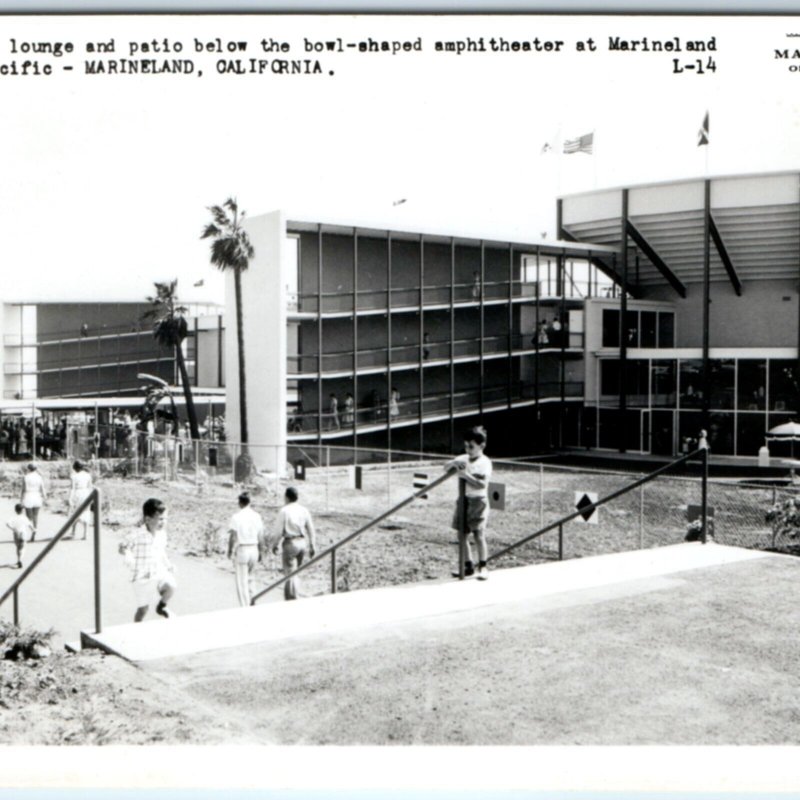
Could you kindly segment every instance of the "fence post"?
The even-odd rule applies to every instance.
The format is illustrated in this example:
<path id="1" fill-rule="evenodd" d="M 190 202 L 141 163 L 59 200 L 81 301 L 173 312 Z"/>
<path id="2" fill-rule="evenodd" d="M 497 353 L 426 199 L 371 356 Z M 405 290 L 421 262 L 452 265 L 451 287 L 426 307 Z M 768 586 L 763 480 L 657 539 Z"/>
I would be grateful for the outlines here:
<path id="1" fill-rule="evenodd" d="M 100 495 L 99 490 L 94 489 L 94 499 L 92 508 L 93 512 L 94 540 L 94 574 L 95 616 L 95 629 L 96 633 L 102 633 L 101 610 L 101 587 L 100 574 L 101 570 L 100 559 Z"/>
<path id="2" fill-rule="evenodd" d="M 543 465 L 541 462 L 539 465 L 539 508 L 540 506 L 539 515 L 539 526 L 540 528 L 544 527 L 544 516 L 543 505 L 544 497 L 543 474 Z"/>
<path id="3" fill-rule="evenodd" d="M 701 494 L 702 533 L 702 543 L 706 545 L 708 537 L 707 535 L 708 517 L 708 448 L 702 449 L 702 471 Z"/>
<path id="4" fill-rule="evenodd" d="M 387 453 L 388 464 L 387 473 L 387 501 L 389 505 L 391 505 L 392 473 L 392 457 L 391 450 L 388 450 Z"/>
<path id="5" fill-rule="evenodd" d="M 640 499 L 639 522 L 639 549 L 643 549 L 643 536 L 644 514 L 644 483 L 640 488 Z"/>
<path id="6" fill-rule="evenodd" d="M 466 546 L 467 537 L 469 533 L 468 529 L 465 487 L 465 482 L 458 478 L 459 489 L 458 490 L 458 541 L 459 565 L 458 570 L 459 576 L 459 580 L 463 580 L 465 576 Z"/>
<path id="7" fill-rule="evenodd" d="M 337 591 L 337 576 L 336 549 L 331 550 L 331 593 L 335 594 Z"/>
<path id="8" fill-rule="evenodd" d="M 558 549 L 559 561 L 563 561 L 563 524 L 559 524 L 558 531 Z"/>
<path id="9" fill-rule="evenodd" d="M 195 479 L 198 486 L 200 485 L 200 444 L 199 440 L 195 440 L 194 444 L 195 446 Z"/>
<path id="10" fill-rule="evenodd" d="M 325 505 L 326 513 L 330 513 L 329 502 L 329 491 L 330 469 L 330 447 L 329 445 L 325 447 L 326 455 L 325 487 Z"/>

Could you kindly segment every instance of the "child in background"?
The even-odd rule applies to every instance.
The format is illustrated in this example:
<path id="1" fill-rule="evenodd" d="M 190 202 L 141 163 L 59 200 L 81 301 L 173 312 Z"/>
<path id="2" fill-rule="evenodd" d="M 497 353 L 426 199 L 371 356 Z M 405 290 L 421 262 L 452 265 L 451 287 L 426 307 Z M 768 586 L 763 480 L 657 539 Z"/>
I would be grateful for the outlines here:
<path id="1" fill-rule="evenodd" d="M 15 515 L 7 522 L 7 526 L 12 532 L 17 555 L 17 562 L 16 566 L 19 570 L 23 566 L 22 561 L 26 536 L 32 540 L 34 533 L 33 524 L 26 514 L 25 509 L 21 502 L 15 505 Z"/>

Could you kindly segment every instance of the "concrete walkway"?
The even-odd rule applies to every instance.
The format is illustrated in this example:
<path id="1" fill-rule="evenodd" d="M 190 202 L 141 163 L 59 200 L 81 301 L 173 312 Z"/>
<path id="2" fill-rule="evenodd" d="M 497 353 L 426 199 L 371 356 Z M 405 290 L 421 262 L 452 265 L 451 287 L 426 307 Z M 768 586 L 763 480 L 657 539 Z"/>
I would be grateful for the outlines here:
<path id="1" fill-rule="evenodd" d="M 19 590 L 19 617 L 21 626 L 57 630 L 53 640 L 56 646 L 78 641 L 81 629 L 94 630 L 94 562 L 92 532 L 90 528 L 87 540 L 61 540 L 27 579 Z M 170 550 L 169 554 L 176 571 L 178 589 L 170 606 L 178 616 L 238 607 L 233 575 L 203 558 L 185 556 Z M 120 625 L 132 621 L 135 605 L 129 572 L 117 550 L 119 541 L 127 531 L 103 527 L 101 537 L 101 619 L 103 628 Z M 66 516 L 52 513 L 45 509 L 39 519 L 39 534 L 34 544 L 26 544 L 24 564 L 29 565 L 66 521 Z M 15 551 L 10 531 L 3 525 L 0 534 L 0 595 L 22 574 L 15 568 Z M 9 598 L 0 609 L 0 616 L 10 621 L 13 617 L 13 599 Z M 167 625 L 167 621 L 155 615 L 152 606 L 146 619 L 152 619 L 154 625 Z"/>
<path id="2" fill-rule="evenodd" d="M 290 603 L 282 602 L 202 613 L 167 621 L 158 620 L 137 625 L 129 624 L 107 628 L 100 636 L 85 630 L 81 636 L 85 645 L 95 646 L 135 662 L 143 662 L 208 651 L 325 633 L 353 631 L 387 623 L 424 618 L 533 598 L 544 598 L 575 591 L 657 579 L 670 574 L 765 557 L 770 554 L 712 544 L 689 543 L 667 547 L 493 571 L 488 582 L 451 580 L 319 596 Z"/>

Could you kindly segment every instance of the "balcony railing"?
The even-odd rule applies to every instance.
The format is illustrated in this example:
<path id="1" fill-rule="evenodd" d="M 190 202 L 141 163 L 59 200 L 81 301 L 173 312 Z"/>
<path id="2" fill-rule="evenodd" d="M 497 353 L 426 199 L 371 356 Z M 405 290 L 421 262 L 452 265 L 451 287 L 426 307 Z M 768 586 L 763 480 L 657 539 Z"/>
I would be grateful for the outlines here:
<path id="1" fill-rule="evenodd" d="M 488 407 L 519 403 L 534 400 L 560 399 L 563 385 L 560 381 L 543 381 L 538 384 L 528 381 L 517 381 L 512 384 L 510 396 L 508 384 L 484 387 L 482 404 L 480 389 L 463 390 L 453 393 L 426 394 L 422 403 L 418 397 L 402 399 L 388 406 L 384 400 L 368 407 L 358 407 L 349 411 L 340 409 L 336 416 L 325 410 L 321 416 L 316 412 L 296 412 L 288 416 L 288 434 L 313 434 L 339 431 L 346 433 L 355 429 L 386 425 L 450 414 L 451 410 L 455 414 L 469 413 Z M 583 396 L 584 383 L 568 381 L 563 384 L 564 397 L 578 398 Z"/>
<path id="2" fill-rule="evenodd" d="M 392 367 L 414 366 L 451 358 L 451 341 L 438 341 L 433 342 L 397 345 L 390 348 L 385 347 L 357 350 L 356 365 L 358 370 L 388 367 L 390 355 Z M 483 356 L 508 353 L 515 354 L 529 353 L 533 351 L 559 350 L 563 346 L 569 349 L 583 350 L 583 333 L 564 330 L 559 335 L 559 341 L 537 343 L 534 331 L 523 334 L 512 334 L 510 344 L 508 335 L 490 336 L 483 340 Z M 289 356 L 287 360 L 287 373 L 291 376 L 310 375 L 352 371 L 354 364 L 354 354 L 352 350 L 323 353 L 321 370 L 318 355 L 301 355 Z M 473 338 L 452 341 L 452 353 L 454 358 L 479 358 L 481 354 L 481 342 Z"/>
<path id="3" fill-rule="evenodd" d="M 419 307 L 421 298 L 424 306 L 487 302 L 501 302 L 505 300 L 523 298 L 557 300 L 562 297 L 562 290 L 553 277 L 538 282 L 516 280 L 486 281 L 481 285 L 473 282 L 419 287 L 415 286 L 375 289 L 360 289 L 354 294 L 352 289 L 338 289 L 334 292 L 323 292 L 321 296 L 322 313 L 335 313 L 386 309 L 390 308 Z M 563 288 L 563 296 L 567 299 L 583 299 L 594 296 L 605 297 L 618 297 L 618 286 L 611 284 L 600 284 L 584 280 L 572 281 L 568 275 Z M 320 296 L 317 292 L 293 293 L 287 295 L 286 303 L 289 311 L 308 313 L 319 313 Z"/>
<path id="4" fill-rule="evenodd" d="M 422 287 L 422 300 L 424 305 L 447 305 L 451 303 L 475 303 L 507 300 L 509 296 L 513 298 L 536 298 L 537 284 L 519 281 L 485 281 L 482 287 L 472 282 L 452 285 L 426 286 Z M 356 307 L 359 311 L 391 308 L 416 307 L 420 304 L 420 286 L 398 288 L 358 290 L 356 294 Z M 322 313 L 352 312 L 354 308 L 354 295 L 352 290 L 338 290 L 334 292 L 322 292 Z M 317 292 L 287 296 L 287 309 L 307 313 L 318 313 L 320 296 Z"/>

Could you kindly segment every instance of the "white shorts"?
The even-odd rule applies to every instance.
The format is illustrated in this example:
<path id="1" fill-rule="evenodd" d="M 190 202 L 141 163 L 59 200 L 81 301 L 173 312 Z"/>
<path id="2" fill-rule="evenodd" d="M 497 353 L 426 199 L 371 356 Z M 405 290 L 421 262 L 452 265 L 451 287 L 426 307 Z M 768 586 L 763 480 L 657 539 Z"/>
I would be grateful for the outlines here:
<path id="1" fill-rule="evenodd" d="M 160 599 L 159 593 L 161 588 L 166 584 L 176 585 L 173 577 L 163 577 L 133 582 L 134 595 L 137 608 L 150 605 L 156 598 Z"/>

